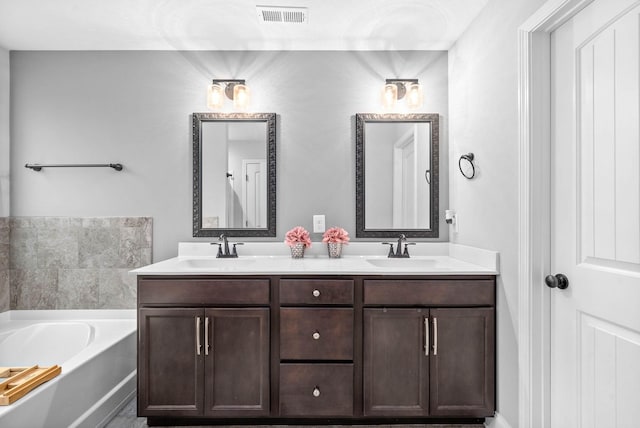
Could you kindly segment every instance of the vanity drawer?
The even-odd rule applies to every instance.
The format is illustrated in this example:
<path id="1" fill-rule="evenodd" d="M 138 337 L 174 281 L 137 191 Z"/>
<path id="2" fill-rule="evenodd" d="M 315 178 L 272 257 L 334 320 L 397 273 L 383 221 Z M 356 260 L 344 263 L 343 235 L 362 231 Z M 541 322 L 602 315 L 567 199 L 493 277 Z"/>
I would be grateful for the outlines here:
<path id="1" fill-rule="evenodd" d="M 280 303 L 284 305 L 298 304 L 299 305 L 352 305 L 354 300 L 354 287 L 353 280 L 327 280 L 305 279 L 282 279 L 280 282 Z"/>
<path id="2" fill-rule="evenodd" d="M 364 305 L 408 305 L 412 306 L 421 305 L 433 306 L 444 305 L 469 306 L 490 306 L 495 305 L 495 281 L 491 279 L 436 279 L 432 280 L 364 280 Z"/>
<path id="3" fill-rule="evenodd" d="M 141 279 L 138 283 L 138 300 L 140 304 L 159 304 L 228 305 L 246 304 L 255 305 L 268 305 L 270 298 L 269 279 L 172 279 Z"/>
<path id="4" fill-rule="evenodd" d="M 280 364 L 280 416 L 351 416 L 353 412 L 353 364 Z"/>
<path id="5" fill-rule="evenodd" d="M 353 360 L 353 309 L 349 308 L 280 308 L 280 359 L 285 360 Z"/>

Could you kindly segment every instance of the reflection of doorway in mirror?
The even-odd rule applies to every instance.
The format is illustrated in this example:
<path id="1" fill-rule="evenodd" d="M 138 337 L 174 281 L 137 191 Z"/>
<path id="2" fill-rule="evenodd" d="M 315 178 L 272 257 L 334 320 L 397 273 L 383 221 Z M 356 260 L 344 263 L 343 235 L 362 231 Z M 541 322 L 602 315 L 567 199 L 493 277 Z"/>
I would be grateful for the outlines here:
<path id="1" fill-rule="evenodd" d="M 415 181 L 416 221 L 416 228 L 421 229 L 428 229 L 432 227 L 430 215 L 431 209 L 431 186 L 427 179 L 427 171 L 431 171 L 431 123 L 414 124 L 414 141 L 416 153 L 415 173 L 414 176 Z"/>
<path id="2" fill-rule="evenodd" d="M 413 130 L 409 130 L 394 143 L 393 156 L 393 183 L 392 187 L 393 201 L 392 222 L 393 228 L 416 228 L 416 220 L 417 216 L 416 207 L 415 165 L 416 159 L 414 134 Z"/>
<path id="3" fill-rule="evenodd" d="M 242 164 L 243 175 L 244 177 L 242 194 L 244 195 L 242 207 L 243 217 L 243 225 L 247 228 L 258 228 L 266 226 L 266 191 L 267 187 L 266 180 L 266 162 L 262 159 L 243 159 Z"/>
<path id="4" fill-rule="evenodd" d="M 430 209 L 430 189 L 424 174 L 429 168 L 430 151 L 429 136 L 430 131 L 423 125 L 414 124 L 393 143 L 393 184 L 392 188 L 393 202 L 392 224 L 393 228 L 404 229 L 425 229 L 430 227 L 430 219 L 428 214 Z"/>
<path id="5" fill-rule="evenodd" d="M 226 186 L 225 199 L 226 211 L 227 227 L 233 228 L 238 226 L 234 224 L 234 218 L 235 205 L 234 201 L 236 192 L 235 191 L 235 178 L 233 170 L 226 172 Z"/>

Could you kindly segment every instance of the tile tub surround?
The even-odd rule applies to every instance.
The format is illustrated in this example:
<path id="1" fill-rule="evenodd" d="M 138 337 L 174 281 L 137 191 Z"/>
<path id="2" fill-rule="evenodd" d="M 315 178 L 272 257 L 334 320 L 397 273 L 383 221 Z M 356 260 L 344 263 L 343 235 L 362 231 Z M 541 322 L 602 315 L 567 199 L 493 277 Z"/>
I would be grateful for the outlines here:
<path id="1" fill-rule="evenodd" d="M 152 219 L 148 217 L 102 217 L 90 218 L 68 217 L 10 217 L 9 222 L 8 268 L 10 304 L 10 309 L 116 309 L 135 308 L 136 301 L 135 280 L 126 273 L 130 270 L 151 263 L 152 233 Z"/>
<path id="2" fill-rule="evenodd" d="M 9 310 L 10 306 L 10 292 L 9 269 L 10 236 L 9 217 L 0 217 L 0 313 Z"/>

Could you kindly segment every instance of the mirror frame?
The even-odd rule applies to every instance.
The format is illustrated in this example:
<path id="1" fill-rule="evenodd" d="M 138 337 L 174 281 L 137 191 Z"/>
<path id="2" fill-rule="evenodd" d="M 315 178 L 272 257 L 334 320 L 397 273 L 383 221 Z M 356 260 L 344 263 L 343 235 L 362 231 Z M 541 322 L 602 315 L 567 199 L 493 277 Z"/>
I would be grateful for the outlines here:
<path id="1" fill-rule="evenodd" d="M 217 237 L 224 234 L 230 237 L 276 237 L 276 113 L 192 113 L 193 164 L 193 237 Z M 202 123 L 215 121 L 236 122 L 248 121 L 253 122 L 266 122 L 266 150 L 267 172 L 267 228 L 202 228 L 202 202 L 201 198 L 202 180 L 200 172 L 202 168 L 201 149 Z"/>
<path id="2" fill-rule="evenodd" d="M 360 113 L 356 115 L 356 238 L 396 238 L 403 233 L 406 237 L 435 238 L 439 237 L 439 115 L 429 113 L 391 114 Z M 430 215 L 430 229 L 366 229 L 365 202 L 365 124 L 379 122 L 426 122 L 431 124 L 431 162 L 430 205 L 432 209 Z"/>

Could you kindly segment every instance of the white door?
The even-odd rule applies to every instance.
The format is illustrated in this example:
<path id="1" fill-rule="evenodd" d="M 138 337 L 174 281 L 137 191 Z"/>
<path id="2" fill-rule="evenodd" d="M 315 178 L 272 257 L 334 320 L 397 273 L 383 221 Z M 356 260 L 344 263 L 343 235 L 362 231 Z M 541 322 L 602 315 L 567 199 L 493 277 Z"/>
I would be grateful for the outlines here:
<path id="1" fill-rule="evenodd" d="M 551 422 L 553 428 L 591 427 L 598 428 L 640 427 L 640 102 L 639 43 L 640 3 L 636 0 L 596 0 L 552 33 L 552 137 L 551 160 L 552 274 L 564 274 L 568 279 L 568 288 L 551 291 Z"/>
<path id="2" fill-rule="evenodd" d="M 244 216 L 243 220 L 245 228 L 259 228 L 266 227 L 266 162 L 263 160 L 242 160 L 243 173 L 245 177 L 243 184 L 243 189 L 244 201 L 243 212 Z"/>
<path id="3" fill-rule="evenodd" d="M 393 154 L 393 190 L 392 223 L 394 229 L 409 229 L 416 228 L 416 214 L 415 169 L 416 155 L 414 134 L 412 129 L 404 134 L 400 139 L 394 143 Z"/>

